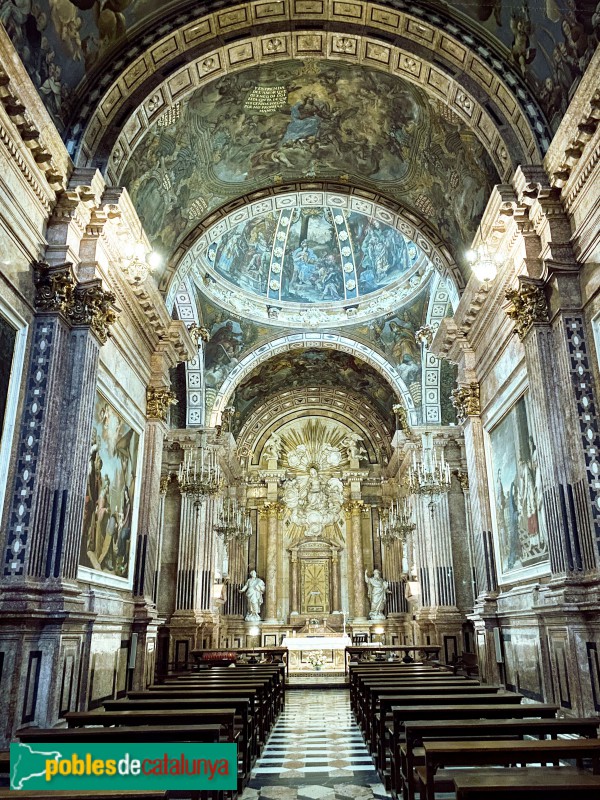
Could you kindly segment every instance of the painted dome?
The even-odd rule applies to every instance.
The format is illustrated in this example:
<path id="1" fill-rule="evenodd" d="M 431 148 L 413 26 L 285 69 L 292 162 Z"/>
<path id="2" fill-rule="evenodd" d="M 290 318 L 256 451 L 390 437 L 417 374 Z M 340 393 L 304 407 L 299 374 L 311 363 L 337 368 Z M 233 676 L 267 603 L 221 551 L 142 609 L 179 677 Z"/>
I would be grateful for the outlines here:
<path id="1" fill-rule="evenodd" d="M 270 198 L 231 213 L 207 230 L 192 249 L 192 264 L 184 271 L 195 273 L 202 291 L 233 311 L 258 319 L 268 319 L 279 324 L 320 326 L 374 316 L 408 302 L 429 278 L 432 266 L 428 256 L 409 234 L 414 230 L 382 206 L 336 195 L 296 193 L 287 197 Z"/>

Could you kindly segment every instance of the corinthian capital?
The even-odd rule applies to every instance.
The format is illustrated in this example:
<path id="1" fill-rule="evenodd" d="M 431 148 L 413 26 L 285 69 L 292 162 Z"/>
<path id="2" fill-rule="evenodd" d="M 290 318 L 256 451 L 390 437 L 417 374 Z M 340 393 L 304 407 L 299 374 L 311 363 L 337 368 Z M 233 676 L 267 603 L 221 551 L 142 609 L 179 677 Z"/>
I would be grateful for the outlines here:
<path id="1" fill-rule="evenodd" d="M 478 382 L 473 382 L 467 385 L 462 386 L 452 391 L 450 397 L 452 404 L 456 410 L 457 420 L 462 423 L 468 416 L 479 416 L 481 412 L 480 401 L 480 388 Z"/>
<path id="2" fill-rule="evenodd" d="M 76 281 L 72 263 L 66 263 L 52 267 L 43 262 L 35 262 L 33 266 L 34 274 L 34 283 L 36 291 L 34 302 L 36 309 L 43 313 L 60 313 L 66 317 L 72 304 L 76 285 Z"/>
<path id="3" fill-rule="evenodd" d="M 152 419 L 166 422 L 169 405 L 177 403 L 175 393 L 164 387 L 147 386 L 147 404 L 146 413 L 147 419 Z"/>
<path id="4" fill-rule="evenodd" d="M 73 302 L 68 311 L 69 322 L 74 326 L 88 326 L 102 345 L 105 343 L 109 335 L 109 327 L 116 321 L 116 311 L 114 304 L 116 299 L 114 294 L 103 290 L 100 281 L 94 281 L 87 283 L 81 283 L 75 288 Z"/>
<path id="5" fill-rule="evenodd" d="M 549 315 L 548 304 L 543 285 L 539 280 L 520 278 L 520 284 L 519 289 L 512 289 L 506 292 L 506 298 L 510 304 L 506 310 L 507 316 L 516 323 L 514 331 L 522 342 L 534 324 L 549 323 Z"/>

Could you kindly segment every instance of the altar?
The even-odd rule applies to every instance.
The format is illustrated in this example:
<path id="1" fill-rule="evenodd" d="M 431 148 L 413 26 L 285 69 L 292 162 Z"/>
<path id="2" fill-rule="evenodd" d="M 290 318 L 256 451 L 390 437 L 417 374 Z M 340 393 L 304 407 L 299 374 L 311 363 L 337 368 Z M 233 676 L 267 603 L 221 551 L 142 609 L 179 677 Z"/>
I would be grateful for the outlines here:
<path id="1" fill-rule="evenodd" d="M 308 660 L 308 654 L 317 651 L 323 655 L 325 662 L 322 670 L 345 670 L 345 648 L 353 643 L 348 635 L 326 635 L 324 636 L 286 636 L 282 641 L 282 646 L 288 648 L 288 661 L 290 670 L 312 670 L 313 668 Z"/>
<path id="2" fill-rule="evenodd" d="M 336 670 L 345 669 L 345 648 L 352 644 L 350 636 L 345 633 L 340 633 L 329 626 L 325 620 L 321 621 L 313 618 L 296 635 L 283 637 L 281 645 L 288 648 L 288 658 L 289 668 L 295 670 L 312 670 L 313 668 L 308 659 L 310 653 L 319 652 L 323 657 L 325 662 L 321 670 Z"/>

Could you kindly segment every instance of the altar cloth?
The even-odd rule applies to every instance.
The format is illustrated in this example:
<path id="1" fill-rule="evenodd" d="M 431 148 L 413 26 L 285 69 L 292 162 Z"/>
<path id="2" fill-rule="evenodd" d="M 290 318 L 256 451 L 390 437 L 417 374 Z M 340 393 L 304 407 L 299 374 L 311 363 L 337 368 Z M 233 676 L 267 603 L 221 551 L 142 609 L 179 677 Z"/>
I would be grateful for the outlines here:
<path id="1" fill-rule="evenodd" d="M 343 650 L 352 644 L 350 636 L 320 636 L 284 637 L 281 646 L 286 647 L 291 651 L 328 650 Z"/>

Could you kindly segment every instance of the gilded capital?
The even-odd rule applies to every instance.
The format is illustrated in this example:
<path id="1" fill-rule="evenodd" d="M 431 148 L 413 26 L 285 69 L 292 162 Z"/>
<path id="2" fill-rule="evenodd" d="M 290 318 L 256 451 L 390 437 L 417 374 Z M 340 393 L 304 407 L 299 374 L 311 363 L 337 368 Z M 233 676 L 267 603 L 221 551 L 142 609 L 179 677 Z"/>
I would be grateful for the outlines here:
<path id="1" fill-rule="evenodd" d="M 344 509 L 346 513 L 353 514 L 359 514 L 363 508 L 363 502 L 359 500 L 349 500 L 344 503 Z"/>
<path id="2" fill-rule="evenodd" d="M 274 501 L 266 501 L 263 507 L 265 512 L 270 516 L 276 516 L 281 519 L 283 517 L 284 507 L 282 503 Z"/>
<path id="3" fill-rule="evenodd" d="M 73 326 L 88 326 L 102 345 L 106 342 L 109 335 L 109 327 L 116 321 L 115 295 L 102 289 L 100 281 L 78 284 L 74 293 L 74 299 L 68 310 L 68 319 Z"/>
<path id="4" fill-rule="evenodd" d="M 146 413 L 147 419 L 159 420 L 165 422 L 167 421 L 168 410 L 171 404 L 177 404 L 175 393 L 164 387 L 160 387 L 148 386 L 146 394 L 147 396 L 147 408 Z"/>
<path id="5" fill-rule="evenodd" d="M 455 474 L 463 491 L 469 491 L 469 480 L 468 473 L 459 469 Z"/>
<path id="6" fill-rule="evenodd" d="M 526 335 L 534 324 L 549 323 L 549 315 L 548 304 L 543 285 L 537 282 L 521 280 L 519 289 L 512 289 L 506 292 L 506 298 L 510 304 L 506 310 L 507 316 L 516 323 L 514 331 L 522 342 Z"/>
<path id="7" fill-rule="evenodd" d="M 36 292 L 34 303 L 37 311 L 44 313 L 62 313 L 66 318 L 73 303 L 76 281 L 72 264 L 67 263 L 52 267 L 43 262 L 35 262 L 33 266 L 34 274 L 34 283 Z"/>
<path id="8" fill-rule="evenodd" d="M 465 386 L 462 386 L 452 391 L 450 397 L 452 404 L 456 410 L 457 418 L 459 422 L 463 423 L 468 416 L 479 416 L 481 412 L 480 401 L 480 388 L 478 382 L 473 382 Z"/>
<path id="9" fill-rule="evenodd" d="M 210 335 L 208 329 L 202 326 L 197 325 L 196 323 L 192 323 L 192 324 L 188 326 L 188 330 L 192 339 L 198 347 L 200 341 L 207 342 L 209 341 Z"/>
<path id="10" fill-rule="evenodd" d="M 406 409 L 403 404 L 399 403 L 393 405 L 392 410 L 396 417 L 396 425 L 397 429 L 402 431 L 405 435 L 410 435 L 410 426 L 408 422 L 408 414 Z"/>

